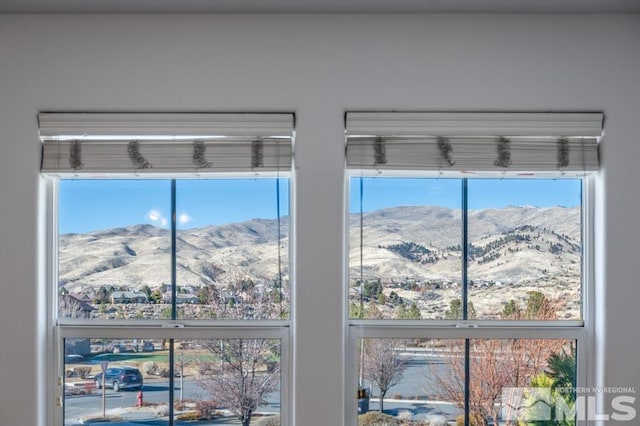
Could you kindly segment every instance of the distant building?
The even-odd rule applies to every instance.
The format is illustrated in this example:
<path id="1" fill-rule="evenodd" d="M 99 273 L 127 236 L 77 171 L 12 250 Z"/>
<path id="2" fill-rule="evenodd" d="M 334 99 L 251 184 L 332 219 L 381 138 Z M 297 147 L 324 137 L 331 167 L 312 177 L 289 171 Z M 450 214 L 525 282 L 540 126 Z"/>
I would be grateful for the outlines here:
<path id="1" fill-rule="evenodd" d="M 142 292 L 138 291 L 113 291 L 110 296 L 112 304 L 119 303 L 148 303 L 148 298 L 146 294 Z"/>
<path id="2" fill-rule="evenodd" d="M 59 316 L 67 318 L 90 318 L 92 312 L 96 310 L 96 308 L 87 302 L 78 297 L 71 294 L 60 294 L 58 304 Z"/>
<path id="3" fill-rule="evenodd" d="M 59 294 L 58 303 L 59 316 L 67 318 L 81 318 L 86 319 L 91 318 L 92 312 L 97 310 L 97 309 L 78 296 L 70 294 Z M 72 355 L 78 355 L 85 356 L 91 354 L 90 339 L 81 338 L 79 339 L 65 339 L 65 356 Z"/>
<path id="4" fill-rule="evenodd" d="M 193 294 L 177 294 L 176 297 L 176 304 L 200 304 L 199 300 L 197 296 Z"/>
<path id="5" fill-rule="evenodd" d="M 192 293 L 177 293 L 176 296 L 176 304 L 199 304 L 200 301 L 196 294 Z M 170 304 L 172 299 L 172 292 L 168 291 L 163 294 L 163 303 Z"/>

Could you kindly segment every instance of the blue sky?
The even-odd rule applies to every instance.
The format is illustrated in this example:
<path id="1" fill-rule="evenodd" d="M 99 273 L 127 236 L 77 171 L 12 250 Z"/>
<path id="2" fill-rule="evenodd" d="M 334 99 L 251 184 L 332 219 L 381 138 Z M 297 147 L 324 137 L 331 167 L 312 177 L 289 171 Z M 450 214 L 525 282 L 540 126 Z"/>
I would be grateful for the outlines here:
<path id="1" fill-rule="evenodd" d="M 468 203 L 470 209 L 498 208 L 502 207 L 530 205 L 540 207 L 562 206 L 573 207 L 581 204 L 581 179 L 475 179 L 468 181 Z M 451 208 L 461 208 L 462 180 L 446 178 L 423 179 L 417 178 L 378 178 L 364 177 L 363 182 L 363 211 L 368 212 L 383 208 L 407 205 L 435 205 Z M 355 213 L 360 211 L 360 178 L 354 176 L 351 180 L 350 203 L 350 212 Z"/>
<path id="2" fill-rule="evenodd" d="M 171 205 L 171 182 L 167 180 L 61 180 L 59 192 L 59 233 L 82 233 L 90 231 L 145 223 L 163 227 L 170 227 Z M 182 180 L 176 183 L 176 200 L 178 228 L 183 229 L 238 222 L 256 218 L 277 218 L 276 189 L 276 178 L 271 178 L 246 179 Z M 285 217 L 289 211 L 289 186 L 288 179 L 280 179 L 280 214 Z"/>
<path id="3" fill-rule="evenodd" d="M 145 223 L 169 228 L 171 211 L 170 204 L 170 192 L 171 184 L 169 180 L 60 180 L 59 207 L 59 233 L 82 233 L 90 231 Z M 177 182 L 177 217 L 179 230 L 244 221 L 255 218 L 276 219 L 276 179 L 272 178 L 244 179 L 181 180 Z M 469 208 L 475 209 L 503 207 L 511 205 L 557 206 L 574 207 L 581 203 L 581 183 L 579 179 L 477 179 L 468 181 Z M 432 179 L 404 178 L 364 178 L 364 190 L 363 205 L 365 212 L 383 208 L 407 205 L 435 205 L 452 208 L 461 208 L 461 180 L 444 178 Z M 285 217 L 289 212 L 289 179 L 280 179 L 280 214 Z M 359 178 L 351 178 L 350 213 L 359 212 Z"/>

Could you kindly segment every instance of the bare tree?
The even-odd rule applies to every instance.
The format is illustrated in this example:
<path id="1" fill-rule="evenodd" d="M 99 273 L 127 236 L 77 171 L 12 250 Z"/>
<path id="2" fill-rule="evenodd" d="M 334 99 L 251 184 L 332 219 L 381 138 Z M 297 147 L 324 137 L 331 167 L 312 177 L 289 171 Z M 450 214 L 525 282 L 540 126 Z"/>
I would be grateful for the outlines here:
<path id="1" fill-rule="evenodd" d="M 234 282 L 229 284 L 225 292 L 213 284 L 202 288 L 198 293 L 199 304 L 209 307 L 204 316 L 212 316 L 216 318 L 248 320 L 286 319 L 288 315 L 288 298 L 281 289 L 280 279 L 277 277 L 270 281 L 265 280 L 257 285 L 253 280 L 237 278 Z"/>
<path id="2" fill-rule="evenodd" d="M 393 386 L 399 383 L 403 376 L 403 372 L 407 367 L 406 361 L 401 359 L 396 349 L 397 346 L 403 346 L 401 341 L 390 339 L 369 339 L 365 342 L 364 349 L 365 353 L 364 358 L 364 375 L 366 379 L 376 384 L 380 391 L 379 400 L 379 412 L 383 412 L 384 397 L 389 389 Z"/>
<path id="3" fill-rule="evenodd" d="M 546 369 L 549 356 L 560 351 L 567 341 L 548 339 L 525 340 L 521 339 L 474 339 L 471 344 L 470 365 L 469 401 L 471 414 L 479 415 L 483 419 L 492 419 L 497 424 L 501 410 L 500 400 L 502 395 L 503 388 L 529 386 L 532 378 Z M 464 363 L 461 357 L 454 354 L 462 355 L 463 340 L 448 343 L 447 352 L 449 356 L 444 357 L 445 369 L 433 367 L 432 373 L 441 397 L 454 403 L 460 408 L 464 408 Z"/>
<path id="4" fill-rule="evenodd" d="M 561 352 L 568 344 L 567 340 L 553 339 L 472 339 L 470 343 L 470 367 L 469 400 L 471 414 L 487 419 L 492 419 L 497 424 L 501 409 L 500 403 L 503 388 L 529 386 L 532 378 L 546 368 L 550 356 Z M 442 359 L 446 368 L 432 368 L 432 374 L 441 397 L 453 402 L 460 408 L 464 408 L 464 382 L 465 378 L 463 358 L 461 356 L 465 341 L 448 341 L 447 356 Z M 557 302 L 548 299 L 539 292 L 531 293 L 526 312 L 514 303 L 510 303 L 503 313 L 503 317 L 510 319 L 532 319 L 547 320 L 557 318 Z M 511 424 L 507 420 L 506 425 Z"/>
<path id="5" fill-rule="evenodd" d="M 265 396 L 278 389 L 280 380 L 279 347 L 276 341 L 263 339 L 236 339 L 232 340 L 213 340 L 207 342 L 206 349 L 214 356 L 214 360 L 201 362 L 199 383 L 201 387 L 210 393 L 213 399 L 231 411 L 240 418 L 243 426 L 249 426 L 253 414 L 260 405 L 265 403 Z"/>

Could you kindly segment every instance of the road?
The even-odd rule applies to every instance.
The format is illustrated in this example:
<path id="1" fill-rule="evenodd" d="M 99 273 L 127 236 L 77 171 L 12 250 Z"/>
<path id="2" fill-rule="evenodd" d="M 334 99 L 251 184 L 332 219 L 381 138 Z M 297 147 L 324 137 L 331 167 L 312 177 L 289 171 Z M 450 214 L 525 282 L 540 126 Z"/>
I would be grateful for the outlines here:
<path id="1" fill-rule="evenodd" d="M 384 404 L 385 413 L 396 416 L 400 410 L 411 412 L 414 420 L 428 420 L 430 416 L 439 415 L 443 416 L 452 422 L 463 411 L 448 401 L 441 401 L 435 396 L 437 389 L 433 378 L 434 374 L 445 375 L 447 371 L 442 361 L 442 355 L 423 351 L 418 353 L 407 354 L 407 367 L 399 384 L 391 387 L 387 392 Z M 371 386 L 372 395 L 369 408 L 371 412 L 379 410 L 378 395 L 378 388 Z M 365 380 L 365 388 L 370 386 Z"/>
<path id="2" fill-rule="evenodd" d="M 403 375 L 403 380 L 388 391 L 384 407 L 389 414 L 396 415 L 399 410 L 410 411 L 416 420 L 425 420 L 434 415 L 444 415 L 447 419 L 455 421 L 456 416 L 462 411 L 449 402 L 438 401 L 434 394 L 433 373 L 435 372 L 444 374 L 446 367 L 440 362 L 442 356 L 426 353 L 408 355 L 408 366 Z M 65 425 L 78 425 L 78 418 L 89 415 L 102 415 L 102 390 L 97 389 L 93 395 L 66 396 L 65 401 Z M 151 379 L 145 381 L 143 392 L 145 402 L 167 404 L 169 396 L 169 386 L 168 379 Z M 107 410 L 121 409 L 135 407 L 137 392 L 133 391 L 114 392 L 110 389 L 106 389 L 106 406 Z M 200 388 L 192 378 L 186 377 L 184 381 L 183 399 L 188 400 L 201 400 L 208 399 L 205 392 Z M 267 396 L 267 404 L 258 411 L 276 413 L 280 411 L 279 393 L 275 393 Z M 370 402 L 370 411 L 378 410 L 377 388 L 373 387 L 373 396 Z M 177 401 L 180 396 L 180 379 L 176 378 L 174 396 Z"/>
<path id="3" fill-rule="evenodd" d="M 96 389 L 92 395 L 69 395 L 65 397 L 64 413 L 65 425 L 78 425 L 81 417 L 102 414 L 102 389 Z M 167 404 L 169 397 L 169 383 L 167 378 L 157 380 L 146 380 L 143 389 L 143 400 L 148 403 Z M 119 409 L 128 409 L 136 406 L 137 392 L 125 390 L 118 392 L 106 388 L 105 402 L 107 412 Z M 185 378 L 183 396 L 184 400 L 200 400 L 207 399 L 206 393 L 200 388 L 192 378 Z M 280 413 L 279 393 L 275 393 L 266 396 L 267 404 L 259 408 L 258 412 L 273 413 Z M 180 394 L 180 381 L 178 377 L 175 382 L 176 386 L 174 393 L 175 400 L 179 400 Z"/>

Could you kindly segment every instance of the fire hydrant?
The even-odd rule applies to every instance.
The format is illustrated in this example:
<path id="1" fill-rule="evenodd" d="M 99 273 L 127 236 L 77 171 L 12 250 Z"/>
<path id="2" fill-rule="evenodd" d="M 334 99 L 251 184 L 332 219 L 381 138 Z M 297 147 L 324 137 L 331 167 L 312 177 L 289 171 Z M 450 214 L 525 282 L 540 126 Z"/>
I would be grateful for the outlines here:
<path id="1" fill-rule="evenodd" d="M 143 405 L 143 394 L 142 390 L 139 390 L 137 394 L 137 399 L 136 406 L 138 407 L 142 407 Z"/>

